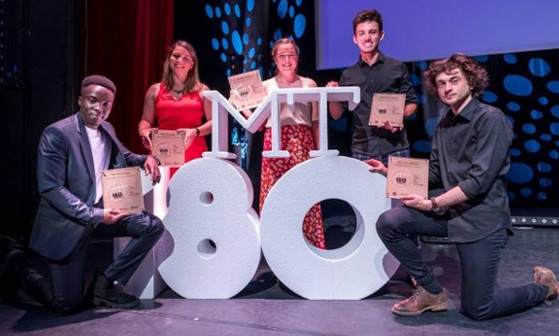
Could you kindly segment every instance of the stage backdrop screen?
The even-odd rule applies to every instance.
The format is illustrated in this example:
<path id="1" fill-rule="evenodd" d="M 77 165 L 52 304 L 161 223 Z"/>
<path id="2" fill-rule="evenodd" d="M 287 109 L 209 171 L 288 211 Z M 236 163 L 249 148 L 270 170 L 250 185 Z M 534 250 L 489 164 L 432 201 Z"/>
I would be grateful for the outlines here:
<path id="1" fill-rule="evenodd" d="M 480 0 L 456 1 L 428 0 L 369 1 L 359 0 L 315 0 L 316 6 L 317 68 L 322 69 L 345 68 L 357 61 L 358 50 L 353 41 L 352 21 L 355 14 L 364 9 L 376 8 L 383 16 L 385 36 L 381 44 L 381 50 L 388 55 L 404 61 L 432 60 L 447 57 L 456 52 L 461 52 L 471 56 L 533 50 L 559 48 L 559 0 L 539 0 L 535 1 L 523 0 L 494 1 Z"/>

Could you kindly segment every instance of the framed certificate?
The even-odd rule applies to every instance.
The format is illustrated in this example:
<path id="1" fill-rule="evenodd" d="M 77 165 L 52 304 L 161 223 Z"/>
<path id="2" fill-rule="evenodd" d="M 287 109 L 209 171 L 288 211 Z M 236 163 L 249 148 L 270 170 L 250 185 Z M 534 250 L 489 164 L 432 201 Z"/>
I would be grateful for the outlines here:
<path id="1" fill-rule="evenodd" d="M 415 194 L 427 198 L 428 192 L 428 178 L 429 160 L 425 159 L 419 159 L 393 156 L 389 156 L 389 160 L 387 176 L 386 191 L 387 198 L 399 198 L 404 195 Z"/>
<path id="2" fill-rule="evenodd" d="M 102 172 L 103 203 L 105 208 L 116 209 L 125 212 L 141 212 L 144 208 L 143 194 L 140 173 L 140 169 L 137 167 L 128 167 L 130 168 L 125 168 L 106 170 Z"/>
<path id="3" fill-rule="evenodd" d="M 257 107 L 265 98 L 267 95 L 266 90 L 263 84 L 258 70 L 252 71 L 232 76 L 228 78 L 232 93 L 231 100 L 235 107 L 239 110 L 243 110 Z"/>
<path id="4" fill-rule="evenodd" d="M 152 145 L 153 153 L 159 160 L 161 166 L 170 167 L 179 167 L 183 165 L 185 161 L 185 148 L 184 139 L 185 133 L 184 131 L 170 130 L 158 130 L 160 129 L 152 131 Z"/>
<path id="5" fill-rule="evenodd" d="M 383 93 L 374 93 L 371 105 L 371 110 L 369 122 L 369 125 L 374 126 L 383 126 L 387 120 L 394 127 L 403 127 L 405 100 L 405 94 Z"/>

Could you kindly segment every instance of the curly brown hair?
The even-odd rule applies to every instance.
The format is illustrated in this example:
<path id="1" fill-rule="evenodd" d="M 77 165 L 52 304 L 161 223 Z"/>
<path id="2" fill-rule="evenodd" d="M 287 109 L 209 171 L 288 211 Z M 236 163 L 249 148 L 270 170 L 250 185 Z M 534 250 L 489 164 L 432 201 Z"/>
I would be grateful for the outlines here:
<path id="1" fill-rule="evenodd" d="M 186 79 L 185 83 L 185 91 L 188 92 L 199 90 L 200 83 L 199 76 L 198 65 L 198 61 L 196 53 L 192 45 L 184 40 L 178 40 L 169 47 L 166 59 L 163 65 L 163 69 L 162 80 L 167 90 L 171 90 L 173 86 L 173 75 L 169 62 L 172 53 L 175 47 L 179 46 L 187 50 L 190 54 L 192 58 L 193 62 L 193 68 L 189 72 Z"/>
<path id="2" fill-rule="evenodd" d="M 438 94 L 438 90 L 436 82 L 436 77 L 443 72 L 448 73 L 454 69 L 460 69 L 465 76 L 473 96 L 480 97 L 489 83 L 489 78 L 486 69 L 480 65 L 472 58 L 460 53 L 456 53 L 448 58 L 441 60 L 432 62 L 427 70 L 422 73 L 429 93 L 436 96 Z"/>

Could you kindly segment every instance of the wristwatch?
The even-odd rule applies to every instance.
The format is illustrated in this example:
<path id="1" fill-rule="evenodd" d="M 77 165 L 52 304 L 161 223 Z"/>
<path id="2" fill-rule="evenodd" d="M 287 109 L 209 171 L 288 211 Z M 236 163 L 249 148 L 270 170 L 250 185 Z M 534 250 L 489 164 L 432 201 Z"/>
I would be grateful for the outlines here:
<path id="1" fill-rule="evenodd" d="M 434 211 L 438 209 L 439 209 L 438 205 L 435 199 L 435 197 L 434 197 L 430 198 L 430 199 L 432 206 L 432 210 Z"/>
<path id="2" fill-rule="evenodd" d="M 445 211 L 445 209 L 444 208 L 440 208 L 435 199 L 435 197 L 430 198 L 430 199 L 432 206 L 432 211 L 437 214 L 440 215 L 442 215 Z"/>

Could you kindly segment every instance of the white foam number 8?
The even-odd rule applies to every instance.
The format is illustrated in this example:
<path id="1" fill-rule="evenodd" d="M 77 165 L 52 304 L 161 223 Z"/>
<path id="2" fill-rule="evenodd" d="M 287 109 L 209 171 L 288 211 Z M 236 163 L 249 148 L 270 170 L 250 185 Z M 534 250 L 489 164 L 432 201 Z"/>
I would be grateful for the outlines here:
<path id="1" fill-rule="evenodd" d="M 169 184 L 169 204 L 168 213 L 164 220 L 165 226 L 173 238 L 172 254 L 158 267 L 162 278 L 175 292 L 186 298 L 229 298 L 241 291 L 249 282 L 255 273 L 260 260 L 260 246 L 258 217 L 252 208 L 253 191 L 249 178 L 241 168 L 230 162 L 218 159 L 204 158 L 192 161 L 185 165 L 174 175 Z"/>

